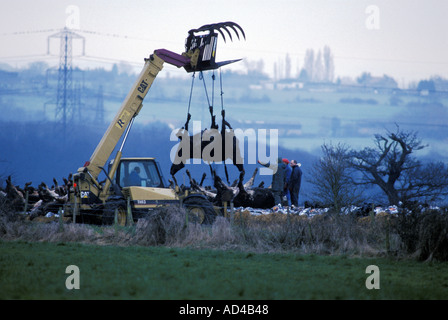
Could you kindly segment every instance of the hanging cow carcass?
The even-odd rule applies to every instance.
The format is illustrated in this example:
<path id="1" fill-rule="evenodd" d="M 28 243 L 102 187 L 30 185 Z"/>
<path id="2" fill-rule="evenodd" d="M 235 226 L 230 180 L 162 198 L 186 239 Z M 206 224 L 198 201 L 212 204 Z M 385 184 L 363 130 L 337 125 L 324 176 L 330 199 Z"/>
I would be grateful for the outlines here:
<path id="1" fill-rule="evenodd" d="M 175 175 L 179 170 L 185 167 L 185 164 L 191 159 L 202 159 L 204 162 L 209 164 L 219 162 L 224 162 L 229 159 L 230 159 L 240 172 L 239 180 L 242 181 L 245 173 L 243 163 L 243 158 L 240 151 L 238 138 L 237 138 L 233 129 L 227 130 L 229 129 L 219 131 L 216 129 L 206 129 L 193 135 L 189 135 L 188 130 L 182 129 L 178 131 L 177 136 L 180 140 L 176 149 L 172 165 L 170 171 L 171 175 L 176 182 Z"/>

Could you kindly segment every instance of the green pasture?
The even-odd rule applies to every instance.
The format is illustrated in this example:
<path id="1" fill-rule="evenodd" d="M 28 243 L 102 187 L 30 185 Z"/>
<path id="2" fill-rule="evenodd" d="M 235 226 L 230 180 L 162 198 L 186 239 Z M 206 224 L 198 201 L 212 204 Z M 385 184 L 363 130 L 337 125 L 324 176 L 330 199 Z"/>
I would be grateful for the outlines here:
<path id="1" fill-rule="evenodd" d="M 239 299 L 262 300 L 333 299 L 448 299 L 448 263 L 424 262 L 386 258 L 358 258 L 354 257 L 286 254 L 260 254 L 232 251 L 158 247 L 136 247 L 87 245 L 74 243 L 12 242 L 0 241 L 0 299 L 40 300 L 55 299 L 123 299 L 178 300 L 190 299 L 197 300 L 209 299 L 230 300 Z M 370 264 L 379 267 L 379 289 L 366 289 L 366 281 L 370 274 L 365 271 Z M 67 289 L 66 280 L 74 274 L 66 272 L 66 267 L 73 264 L 79 268 L 80 289 Z"/>

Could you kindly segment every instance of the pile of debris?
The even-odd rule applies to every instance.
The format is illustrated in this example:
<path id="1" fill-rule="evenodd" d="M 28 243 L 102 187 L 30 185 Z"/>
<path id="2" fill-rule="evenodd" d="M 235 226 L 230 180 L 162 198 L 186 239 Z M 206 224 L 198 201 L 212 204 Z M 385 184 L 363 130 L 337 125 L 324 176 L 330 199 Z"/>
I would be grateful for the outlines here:
<path id="1" fill-rule="evenodd" d="M 265 215 L 274 213 L 285 214 L 292 214 L 304 216 L 305 215 L 310 217 L 316 215 L 322 214 L 327 212 L 331 209 L 327 208 L 323 208 L 301 207 L 277 205 L 271 208 L 265 209 L 246 207 L 241 207 L 235 208 L 236 211 L 247 212 L 254 216 Z"/>
<path id="2" fill-rule="evenodd" d="M 275 213 L 284 214 L 290 214 L 311 217 L 324 214 L 330 212 L 331 208 L 327 207 L 319 207 L 309 206 L 293 207 L 277 205 L 271 208 L 265 209 L 246 207 L 239 207 L 234 209 L 238 212 L 245 212 L 255 216 L 266 215 Z M 385 214 L 396 215 L 402 212 L 410 212 L 410 210 L 396 205 L 382 206 L 370 206 L 368 204 L 361 206 L 342 207 L 339 213 L 345 215 L 350 214 L 359 217 L 365 217 L 371 214 L 378 215 Z M 418 206 L 418 212 L 433 211 L 443 211 L 443 209 L 437 206 Z"/>
<path id="3" fill-rule="evenodd" d="M 310 217 L 324 214 L 330 211 L 329 207 L 314 205 L 306 202 L 303 207 L 275 205 L 272 190 L 264 187 L 263 182 L 254 187 L 254 182 L 258 169 L 255 170 L 251 178 L 245 184 L 238 180 L 229 186 L 211 169 L 214 183 L 213 187 L 203 187 L 202 183 L 205 178 L 205 172 L 199 184 L 186 169 L 186 172 L 189 178 L 191 191 L 202 193 L 214 206 L 223 208 L 232 204 L 235 211 L 257 216 L 273 214 L 291 214 Z M 57 218 L 67 201 L 70 189 L 73 184 L 71 173 L 64 181 L 62 185 L 58 184 L 57 180 L 53 179 L 53 185 L 49 188 L 43 181 L 36 189 L 29 182 L 22 188 L 13 184 L 9 176 L 6 181 L 6 188 L 0 190 L 0 204 L 3 209 L 26 214 L 27 219 L 32 220 L 38 217 Z M 403 207 L 394 205 L 388 206 L 376 206 L 369 203 L 361 206 L 355 206 L 345 207 L 340 210 L 340 214 L 352 214 L 360 217 L 372 214 L 386 213 L 394 215 L 404 211 Z M 426 210 L 441 211 L 439 207 L 428 206 L 418 209 L 422 212 Z"/>
<path id="4" fill-rule="evenodd" d="M 31 182 L 26 183 L 23 188 L 13 184 L 10 175 L 6 180 L 6 189 L 0 189 L 0 203 L 4 204 L 8 209 L 14 212 L 19 212 L 27 214 L 27 217 L 31 220 L 39 216 L 54 216 L 55 213 L 59 212 L 67 201 L 70 188 L 72 184 L 71 175 L 69 175 L 68 179 L 63 179 L 64 183 L 63 185 L 59 185 L 56 179 L 53 179 L 54 185 L 49 187 L 43 181 L 37 188 L 33 187 Z"/>
<path id="5" fill-rule="evenodd" d="M 223 207 L 225 203 L 233 203 L 234 207 L 248 207 L 267 210 L 274 207 L 275 203 L 273 194 L 271 188 L 264 188 L 264 182 L 260 183 L 257 187 L 253 186 L 258 169 L 257 167 L 250 179 L 245 184 L 240 180 L 236 180 L 229 186 L 223 182 L 221 178 L 211 168 L 211 172 L 214 183 L 213 188 L 206 188 L 202 186 L 205 176 L 205 172 L 202 177 L 201 183 L 197 183 L 195 179 L 194 180 L 187 169 L 186 172 L 190 181 L 190 190 L 197 192 L 203 193 L 214 206 Z"/>

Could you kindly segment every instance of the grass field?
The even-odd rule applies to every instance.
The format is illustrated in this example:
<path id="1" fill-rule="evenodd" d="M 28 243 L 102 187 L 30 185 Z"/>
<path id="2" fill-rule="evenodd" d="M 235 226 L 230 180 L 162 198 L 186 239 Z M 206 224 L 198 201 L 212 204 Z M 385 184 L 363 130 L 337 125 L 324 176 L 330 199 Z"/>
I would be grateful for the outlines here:
<path id="1" fill-rule="evenodd" d="M 0 299 L 141 299 L 162 300 L 185 299 L 200 300 L 207 299 L 232 300 L 239 299 L 264 300 L 331 299 L 448 299 L 448 263 L 424 262 L 383 258 L 356 258 L 343 255 L 333 256 L 286 254 L 260 254 L 224 250 L 131 246 L 105 246 L 58 242 L 0 241 Z M 368 265 L 377 265 L 380 272 L 380 289 L 366 289 L 366 280 L 370 274 L 365 271 Z M 76 265 L 79 269 L 80 289 L 66 289 L 66 280 L 73 275 L 65 272 L 68 265 Z"/>

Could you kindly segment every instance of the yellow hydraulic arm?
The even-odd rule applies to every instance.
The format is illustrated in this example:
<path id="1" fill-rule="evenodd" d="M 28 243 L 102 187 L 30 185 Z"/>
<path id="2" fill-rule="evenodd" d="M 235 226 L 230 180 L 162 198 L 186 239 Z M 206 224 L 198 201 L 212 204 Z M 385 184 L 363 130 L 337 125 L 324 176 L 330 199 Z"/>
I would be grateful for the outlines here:
<path id="1" fill-rule="evenodd" d="M 164 49 L 155 50 L 149 59 L 145 59 L 145 64 L 138 78 L 131 89 L 114 119 L 109 126 L 93 153 L 89 161 L 82 167 L 78 169 L 78 173 L 87 172 L 92 179 L 95 185 L 100 186 L 96 180 L 101 172 L 101 168 L 104 166 L 130 122 L 139 112 L 142 107 L 142 103 L 146 95 L 153 83 L 156 77 L 163 67 L 163 63 L 167 62 L 178 67 L 183 67 L 190 63 L 190 59 Z"/>

